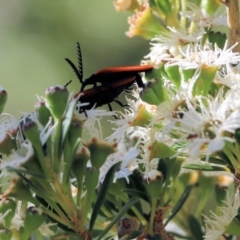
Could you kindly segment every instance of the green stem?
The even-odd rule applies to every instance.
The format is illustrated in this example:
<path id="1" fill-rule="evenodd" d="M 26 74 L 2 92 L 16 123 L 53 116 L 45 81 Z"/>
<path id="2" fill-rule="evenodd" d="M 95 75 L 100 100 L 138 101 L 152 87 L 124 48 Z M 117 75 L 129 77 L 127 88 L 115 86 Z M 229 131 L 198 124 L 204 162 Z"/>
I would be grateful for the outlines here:
<path id="1" fill-rule="evenodd" d="M 49 167 L 50 167 L 48 163 L 49 159 L 47 157 L 46 159 L 43 152 L 42 145 L 40 144 L 37 146 L 35 146 L 35 149 L 37 153 L 38 160 L 45 176 L 48 180 L 51 178 L 51 173 L 50 175 Z"/>
<path id="2" fill-rule="evenodd" d="M 233 144 L 226 141 L 225 144 L 224 149 L 223 147 L 223 151 L 227 156 L 231 162 L 237 172 L 240 172 L 240 163 L 236 157 L 234 156 L 240 156 L 238 155 L 234 155 L 238 152 L 234 151 L 236 150 L 233 146 Z"/>
<path id="3" fill-rule="evenodd" d="M 148 233 L 151 235 L 153 235 L 153 230 L 155 215 L 157 203 L 157 198 L 153 198 L 151 202 L 151 208 L 150 219 L 148 227 Z"/>
<path id="4" fill-rule="evenodd" d="M 59 173 L 60 167 L 60 161 L 61 163 L 60 155 L 61 151 L 60 150 L 61 134 L 62 126 L 62 121 L 57 119 L 54 120 L 57 121 L 57 125 L 55 129 L 54 143 L 53 156 L 53 163 L 54 171 L 57 173 Z"/>

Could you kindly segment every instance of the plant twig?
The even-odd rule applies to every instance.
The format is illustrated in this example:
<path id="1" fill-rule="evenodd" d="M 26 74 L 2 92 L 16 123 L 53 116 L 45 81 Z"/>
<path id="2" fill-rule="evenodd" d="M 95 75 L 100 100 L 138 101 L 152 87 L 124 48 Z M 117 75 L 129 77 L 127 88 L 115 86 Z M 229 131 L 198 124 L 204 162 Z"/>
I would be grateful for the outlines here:
<path id="1" fill-rule="evenodd" d="M 230 46 L 234 45 L 236 42 L 240 43 L 240 20 L 239 9 L 239 5 L 238 0 L 219 0 L 219 2 L 223 3 L 226 7 L 228 24 L 230 31 Z M 240 52 L 240 44 L 239 44 L 232 50 L 235 52 Z"/>

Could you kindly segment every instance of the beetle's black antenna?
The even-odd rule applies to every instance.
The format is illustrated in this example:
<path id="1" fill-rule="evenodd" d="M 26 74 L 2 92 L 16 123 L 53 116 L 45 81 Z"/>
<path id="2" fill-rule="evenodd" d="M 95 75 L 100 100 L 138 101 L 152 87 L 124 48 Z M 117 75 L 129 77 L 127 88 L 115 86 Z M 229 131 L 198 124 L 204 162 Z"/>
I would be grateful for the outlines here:
<path id="1" fill-rule="evenodd" d="M 79 42 L 77 42 L 77 46 L 78 60 L 78 71 L 81 78 L 80 82 L 81 81 L 82 84 L 83 74 L 83 68 L 82 57 L 81 50 Z"/>
<path id="2" fill-rule="evenodd" d="M 73 81 L 71 80 L 65 84 L 64 87 L 66 87 Z"/>
<path id="3" fill-rule="evenodd" d="M 80 45 L 77 41 L 77 45 L 78 59 L 78 69 L 75 65 L 70 59 L 66 58 L 65 59 L 74 71 L 81 84 L 83 83 L 83 77 L 82 62 L 82 58 Z"/>
<path id="4" fill-rule="evenodd" d="M 65 59 L 69 64 L 74 71 L 77 77 L 82 84 L 82 77 L 77 68 L 72 61 L 66 58 Z"/>

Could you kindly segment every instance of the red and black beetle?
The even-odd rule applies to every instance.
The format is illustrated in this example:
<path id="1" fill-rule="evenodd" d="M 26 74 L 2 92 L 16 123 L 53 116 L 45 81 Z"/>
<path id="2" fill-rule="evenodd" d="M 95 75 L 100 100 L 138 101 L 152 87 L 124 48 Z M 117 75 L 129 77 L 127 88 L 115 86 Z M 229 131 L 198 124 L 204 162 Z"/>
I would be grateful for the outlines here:
<path id="1" fill-rule="evenodd" d="M 81 52 L 80 45 L 81 44 L 77 43 L 78 59 L 78 69 L 72 61 L 66 58 L 65 60 L 67 61 L 74 71 L 80 82 L 82 84 L 80 90 L 84 94 L 79 97 L 79 102 L 87 102 L 90 104 L 85 106 L 81 107 L 80 112 L 85 112 L 85 110 L 91 109 L 93 106 L 98 107 L 103 105 L 108 104 L 110 111 L 112 110 L 110 103 L 114 101 L 118 103 L 119 105 L 124 106 L 117 98 L 123 91 L 128 90 L 131 85 L 136 82 L 139 87 L 143 88 L 144 84 L 140 75 L 139 76 L 139 72 L 146 72 L 152 69 L 152 65 L 133 66 L 129 66 L 113 67 L 107 68 L 100 70 L 93 74 L 88 78 L 83 81 L 82 57 Z M 93 87 L 89 89 L 85 90 L 86 85 L 93 85 Z"/>

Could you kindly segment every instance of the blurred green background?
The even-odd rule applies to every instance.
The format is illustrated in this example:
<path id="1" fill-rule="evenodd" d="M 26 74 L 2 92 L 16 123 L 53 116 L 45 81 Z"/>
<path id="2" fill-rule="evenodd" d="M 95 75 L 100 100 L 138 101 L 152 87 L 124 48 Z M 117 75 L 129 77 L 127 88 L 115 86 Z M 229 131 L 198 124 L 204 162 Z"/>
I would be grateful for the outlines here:
<path id="1" fill-rule="evenodd" d="M 148 53 L 149 43 L 143 39 L 137 38 L 130 39 L 124 34 L 128 29 L 128 25 L 127 21 L 128 13 L 117 13 L 114 8 L 112 0 L 107 1 L 93 0 L 57 0 L 53 1 L 45 0 L 15 0 L 7 1 L 1 0 L 0 17 L 0 28 L 1 32 L 0 41 L 0 65 L 1 85 L 8 91 L 8 101 L 4 111 L 13 114 L 18 117 L 21 115 L 21 111 L 27 112 L 31 112 L 36 101 L 36 94 L 43 96 L 46 88 L 56 84 L 66 84 L 71 78 L 73 81 L 68 87 L 69 91 L 78 91 L 80 87 L 79 82 L 70 66 L 65 62 L 64 58 L 69 58 L 75 63 L 77 63 L 76 41 L 80 41 L 83 58 L 83 68 L 84 78 L 86 78 L 99 69 L 112 66 L 123 65 L 132 65 L 139 64 L 144 55 Z"/>

